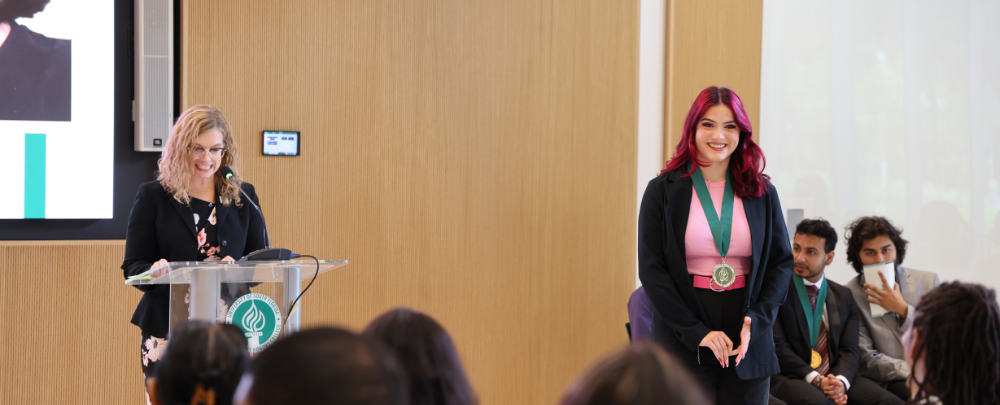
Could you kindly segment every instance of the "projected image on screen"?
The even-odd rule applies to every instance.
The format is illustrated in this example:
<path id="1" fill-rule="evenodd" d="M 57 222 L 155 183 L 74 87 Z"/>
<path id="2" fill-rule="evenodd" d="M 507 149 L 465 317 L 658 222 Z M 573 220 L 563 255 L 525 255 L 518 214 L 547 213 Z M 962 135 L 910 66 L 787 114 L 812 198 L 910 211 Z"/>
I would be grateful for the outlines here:
<path id="1" fill-rule="evenodd" d="M 0 203 L 0 219 L 35 218 L 99 219 L 112 217 L 114 74 L 114 4 L 112 0 L 85 1 L 61 0 L 0 0 L 0 141 L 4 155 L 0 162 L 0 190 L 4 191 Z"/>
<path id="2" fill-rule="evenodd" d="M 50 38 L 16 22 L 16 18 L 30 18 L 43 13 L 49 0 L 0 0 L 0 120 L 70 121 L 71 115 L 71 40 Z"/>

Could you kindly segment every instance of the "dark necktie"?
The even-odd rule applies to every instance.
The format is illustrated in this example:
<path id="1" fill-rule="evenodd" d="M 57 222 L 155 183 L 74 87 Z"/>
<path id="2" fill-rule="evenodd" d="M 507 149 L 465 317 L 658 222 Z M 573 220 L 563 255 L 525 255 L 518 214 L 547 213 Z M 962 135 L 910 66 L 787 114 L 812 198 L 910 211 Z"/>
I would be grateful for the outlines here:
<path id="1" fill-rule="evenodd" d="M 829 362 L 826 331 L 825 322 L 821 322 L 820 330 L 816 345 L 813 349 L 821 356 L 822 360 L 820 366 L 815 369 L 821 376 L 825 376 L 829 370 Z M 814 312 L 817 302 L 818 290 L 816 286 L 807 286 L 807 290 L 809 294 L 812 307 Z M 811 313 L 806 315 L 811 317 Z"/>

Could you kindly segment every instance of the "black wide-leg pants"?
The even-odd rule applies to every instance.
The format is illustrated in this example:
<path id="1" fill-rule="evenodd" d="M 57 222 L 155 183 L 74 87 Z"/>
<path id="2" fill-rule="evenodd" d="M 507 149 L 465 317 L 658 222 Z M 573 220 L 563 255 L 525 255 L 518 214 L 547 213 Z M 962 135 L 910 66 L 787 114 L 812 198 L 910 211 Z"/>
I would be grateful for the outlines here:
<path id="1" fill-rule="evenodd" d="M 722 367 L 711 349 L 699 346 L 699 353 L 692 353 L 685 349 L 673 350 L 674 354 L 684 363 L 715 404 L 724 405 L 746 404 L 751 405 L 767 405 L 769 397 L 769 376 L 746 380 L 741 379 L 735 372 L 735 356 L 728 357 L 729 365 L 726 369 Z M 740 333 L 743 322 L 742 312 L 745 295 L 744 289 L 717 292 L 709 289 L 695 289 L 708 317 L 708 326 L 711 330 L 724 332 L 733 343 L 734 349 L 740 345 Z M 754 359 L 745 358 L 741 361 L 754 361 Z"/>

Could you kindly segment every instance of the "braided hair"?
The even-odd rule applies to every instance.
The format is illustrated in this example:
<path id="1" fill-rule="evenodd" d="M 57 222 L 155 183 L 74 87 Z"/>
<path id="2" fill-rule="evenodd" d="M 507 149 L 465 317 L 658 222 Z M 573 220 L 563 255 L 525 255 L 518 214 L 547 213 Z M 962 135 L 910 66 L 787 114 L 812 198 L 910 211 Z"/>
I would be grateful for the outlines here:
<path id="1" fill-rule="evenodd" d="M 910 333 L 919 332 L 919 338 L 911 352 L 914 363 L 922 362 L 926 373 L 923 381 L 916 381 L 912 372 L 910 377 L 919 389 L 909 403 L 917 403 L 934 395 L 943 403 L 949 405 L 1000 404 L 1000 309 L 995 291 L 978 284 L 953 282 L 943 284 L 925 294 L 915 308 L 915 315 Z"/>
<path id="2" fill-rule="evenodd" d="M 186 322 L 171 330 L 166 350 L 156 370 L 157 383 L 155 394 L 163 405 L 230 405 L 236 388 L 249 365 L 250 358 L 246 339 L 240 329 L 234 325 L 192 320 Z"/>

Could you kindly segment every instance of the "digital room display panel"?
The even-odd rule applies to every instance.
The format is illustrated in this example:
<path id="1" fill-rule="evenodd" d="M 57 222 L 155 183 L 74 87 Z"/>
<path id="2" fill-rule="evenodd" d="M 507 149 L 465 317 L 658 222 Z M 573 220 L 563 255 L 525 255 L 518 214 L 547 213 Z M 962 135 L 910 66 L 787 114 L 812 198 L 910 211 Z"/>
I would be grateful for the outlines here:
<path id="1" fill-rule="evenodd" d="M 114 66 L 114 0 L 81 1 L 53 0 L 41 6 L 21 7 L 17 5 L 40 3 L 15 0 L 0 1 L 3 14 L 14 13 L 14 20 L 0 23 L 0 144 L 4 155 L 0 162 L 0 219 L 106 219 L 112 217 L 113 194 Z"/>
<path id="2" fill-rule="evenodd" d="M 301 141 L 300 136 L 300 132 L 296 131 L 266 131 L 263 132 L 263 155 L 270 155 L 298 156 L 300 153 L 299 149 Z"/>

